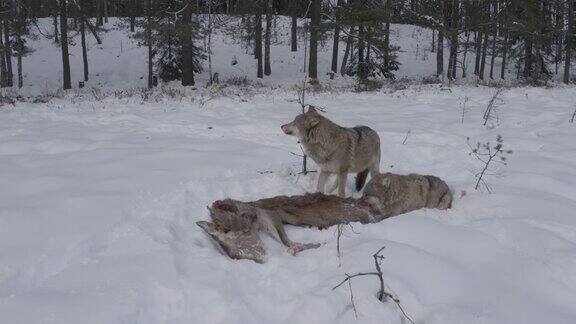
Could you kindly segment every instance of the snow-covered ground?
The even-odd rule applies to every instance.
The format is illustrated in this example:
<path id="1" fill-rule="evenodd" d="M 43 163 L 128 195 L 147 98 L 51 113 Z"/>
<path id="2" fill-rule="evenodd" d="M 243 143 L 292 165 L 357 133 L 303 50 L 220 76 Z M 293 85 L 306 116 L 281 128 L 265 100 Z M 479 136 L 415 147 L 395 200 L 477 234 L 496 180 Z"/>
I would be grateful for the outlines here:
<path id="1" fill-rule="evenodd" d="M 272 75 L 256 85 L 254 56 L 234 40 L 238 38 L 219 29 L 214 38 L 213 67 L 223 81 L 231 77 L 249 77 L 251 88 L 204 89 L 208 73 L 198 76 L 198 90 L 183 89 L 173 84 L 149 93 L 136 88 L 146 85 L 146 53 L 112 18 L 102 46 L 88 36 L 91 79 L 86 90 L 58 94 L 47 103 L 18 102 L 0 107 L 0 323 L 352 323 L 402 323 L 401 313 L 393 303 L 380 303 L 375 297 L 378 288 L 376 278 L 356 278 L 352 284 L 358 319 L 352 309 L 348 287 L 331 290 L 348 274 L 373 270 L 372 254 L 385 245 L 383 267 L 387 288 L 400 298 L 404 309 L 418 323 L 576 323 L 576 156 L 575 125 L 569 123 L 576 97 L 576 88 L 518 88 L 507 90 L 493 120 L 482 127 L 483 111 L 495 89 L 466 86 L 441 89 L 437 85 L 413 86 L 397 91 L 387 88 L 375 93 L 347 92 L 354 79 L 339 77 L 328 79 L 332 41 L 328 38 L 319 54 L 319 72 L 325 92 L 307 94 L 307 102 L 325 107 L 327 117 L 342 125 L 365 124 L 377 130 L 382 139 L 382 171 L 434 174 L 446 180 L 454 190 L 456 201 L 450 211 L 420 210 L 372 225 L 356 225 L 341 238 L 343 257 L 337 258 L 335 229 L 324 230 L 287 228 L 296 241 L 323 243 L 322 247 L 291 257 L 279 243 L 267 238 L 268 259 L 266 264 L 228 260 L 194 223 L 208 218 L 206 206 L 223 197 L 248 200 L 313 191 L 317 174 L 300 175 L 299 144 L 279 129 L 300 111 L 294 86 L 303 80 L 304 37 L 300 37 L 299 52 L 290 53 L 288 21 L 279 18 L 272 48 Z M 37 51 L 24 59 L 25 87 L 21 91 L 1 90 L 3 95 L 54 93 L 61 85 L 61 58 L 58 46 L 41 37 L 30 42 Z M 431 52 L 431 31 L 413 26 L 392 25 L 392 43 L 400 46 L 398 77 L 419 78 L 435 73 L 435 54 Z M 486 179 L 494 192 L 474 191 L 474 174 L 482 167 L 470 153 L 467 142 L 494 141 L 502 134 L 505 148 L 514 150 L 507 166 L 501 166 Z M 82 78 L 80 45 L 78 38 L 71 51 L 73 85 Z M 51 21 L 40 20 L 39 29 L 50 31 Z M 229 32 L 239 22 L 228 21 Z M 462 124 L 462 103 L 466 108 Z"/>
<path id="2" fill-rule="evenodd" d="M 369 225 L 357 225 L 342 238 L 343 258 L 337 259 L 335 230 L 289 228 L 289 234 L 299 241 L 324 243 L 321 247 L 294 257 L 272 239 L 265 240 L 269 252 L 267 264 L 230 260 L 221 254 L 194 223 L 208 218 L 205 206 L 222 197 L 249 200 L 281 194 L 298 194 L 313 190 L 316 175 L 298 176 L 299 158 L 291 154 L 300 150 L 294 138 L 282 134 L 279 126 L 297 115 L 296 93 L 280 89 L 260 91 L 250 96 L 219 96 L 201 101 L 195 92 L 181 99 L 141 102 L 137 97 L 77 100 L 73 95 L 44 104 L 21 103 L 0 107 L 0 323 L 379 323 L 403 323 L 396 305 L 378 302 L 376 278 L 355 278 L 352 285 L 358 320 L 352 311 L 348 288 L 331 289 L 348 274 L 373 270 L 371 254 L 385 245 L 383 268 L 387 288 L 399 298 L 404 308 L 417 323 L 572 323 L 576 322 L 576 156 L 575 125 L 569 123 L 576 92 L 574 88 L 545 89 L 519 88 L 506 91 L 491 127 L 481 126 L 482 111 L 495 89 L 479 87 L 456 87 L 444 91 L 435 86 L 412 87 L 396 92 L 310 94 L 309 102 L 326 108 L 325 116 L 343 125 L 366 124 L 377 130 L 382 139 L 382 170 L 403 173 L 414 172 L 438 175 L 450 183 L 457 198 L 451 211 L 421 210 Z M 505 146 L 514 151 L 497 176 L 486 178 L 494 193 L 473 191 L 474 172 L 481 167 L 469 153 L 466 137 L 473 141 L 493 141 L 502 134 Z M 460 103 L 469 98 L 462 125 Z"/>

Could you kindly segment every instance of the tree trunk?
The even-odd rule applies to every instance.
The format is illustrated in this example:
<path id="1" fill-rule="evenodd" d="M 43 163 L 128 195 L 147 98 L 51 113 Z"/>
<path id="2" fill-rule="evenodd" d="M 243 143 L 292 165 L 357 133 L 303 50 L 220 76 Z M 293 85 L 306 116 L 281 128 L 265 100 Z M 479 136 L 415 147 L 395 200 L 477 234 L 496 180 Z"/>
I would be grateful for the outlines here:
<path id="1" fill-rule="evenodd" d="M 130 6 L 129 10 L 130 16 L 130 30 L 131 32 L 135 32 L 136 16 L 136 0 L 130 0 Z"/>
<path id="2" fill-rule="evenodd" d="M 443 57 L 444 47 L 443 45 L 444 41 L 444 34 L 443 27 L 440 27 L 438 31 L 438 40 L 436 56 L 437 71 L 436 72 L 437 75 L 440 80 L 443 80 L 444 66 L 444 55 Z"/>
<path id="3" fill-rule="evenodd" d="M 347 39 L 345 50 L 342 60 L 341 65 L 340 72 L 343 77 L 346 73 L 347 62 L 349 57 L 353 40 L 352 36 L 348 36 Z M 353 27 L 351 27 L 349 33 L 351 35 L 352 35 L 354 31 Z"/>
<path id="4" fill-rule="evenodd" d="M 23 74 L 22 57 L 24 48 L 23 43 L 22 35 L 23 33 L 22 29 L 26 24 L 26 18 L 23 13 L 20 1 L 12 0 L 12 4 L 14 12 L 15 19 L 17 19 L 19 27 L 17 29 L 15 34 L 17 47 L 17 54 L 16 52 L 17 60 L 18 82 L 18 87 L 21 89 L 23 86 Z"/>
<path id="5" fill-rule="evenodd" d="M 54 38 L 56 42 L 59 42 L 59 37 L 58 22 L 58 18 L 56 14 L 53 17 L 53 24 L 54 34 Z"/>
<path id="6" fill-rule="evenodd" d="M 482 44 L 481 57 L 479 74 L 479 78 L 480 80 L 484 80 L 485 63 L 486 63 L 487 49 L 488 45 L 489 35 L 486 30 L 484 30 L 483 35 L 483 40 Z"/>
<path id="7" fill-rule="evenodd" d="M 385 20 L 384 41 L 384 64 L 386 69 L 388 69 L 390 60 L 389 61 L 390 52 L 389 54 L 390 46 L 390 26 L 391 20 L 390 22 L 391 11 L 390 0 L 386 0 L 385 5 Z"/>
<path id="8" fill-rule="evenodd" d="M 494 69 L 495 59 L 497 55 L 496 51 L 497 35 L 497 1 L 493 1 L 492 0 L 494 17 L 491 31 L 492 33 L 492 43 L 491 52 L 490 73 L 490 79 L 494 79 L 493 74 Z"/>
<path id="9" fill-rule="evenodd" d="M 63 90 L 71 89 L 71 85 L 70 64 L 69 59 L 68 40 L 67 29 L 68 31 L 67 22 L 67 0 L 60 0 L 60 20 L 61 42 L 61 50 L 63 66 Z"/>
<path id="10" fill-rule="evenodd" d="M 448 71 L 447 75 L 449 79 L 454 80 L 456 77 L 456 71 L 458 48 L 458 33 L 459 23 L 458 25 L 459 17 L 459 0 L 452 0 L 452 14 L 450 20 L 450 49 Z"/>
<path id="11" fill-rule="evenodd" d="M 470 38 L 470 32 L 468 31 L 466 31 L 466 42 L 464 45 L 464 49 L 462 65 L 462 78 L 466 78 L 467 76 L 467 56 Z"/>
<path id="12" fill-rule="evenodd" d="M 9 19 L 12 18 L 5 17 L 3 22 L 4 24 L 4 44 L 5 50 L 4 50 L 6 65 L 6 84 L 9 88 L 13 86 L 13 77 L 12 54 L 12 48 L 10 38 L 10 24 Z"/>
<path id="13" fill-rule="evenodd" d="M 267 0 L 266 15 L 266 26 L 264 42 L 264 74 L 268 76 L 271 75 L 270 49 L 270 42 L 272 23 L 272 0 Z"/>
<path id="14" fill-rule="evenodd" d="M 192 25 L 192 7 L 193 5 L 192 0 L 190 0 L 182 4 L 186 6 L 182 13 L 182 18 L 180 21 L 179 31 L 181 44 L 182 48 L 181 59 L 182 75 L 181 80 L 182 86 L 192 86 L 195 84 L 193 67 L 193 60 L 194 52 L 193 54 Z M 210 33 L 211 26 L 208 27 Z"/>
<path id="15" fill-rule="evenodd" d="M 573 41 L 574 25 L 574 0 L 568 0 L 568 8 L 567 12 L 568 18 L 568 24 L 566 34 L 565 46 L 566 48 L 565 60 L 563 80 L 566 84 L 570 83 L 571 58 L 572 52 Z"/>
<path id="16" fill-rule="evenodd" d="M 497 41 L 495 33 L 492 36 L 492 44 L 491 53 L 490 72 L 490 76 L 489 74 L 490 79 L 494 79 L 493 75 L 495 60 L 496 54 L 497 56 L 496 49 L 496 43 Z"/>
<path id="17" fill-rule="evenodd" d="M 154 84 L 153 79 L 153 62 L 152 39 L 152 20 L 151 22 L 152 16 L 152 0 L 146 0 L 147 22 L 147 27 L 146 35 L 148 50 L 148 87 L 149 89 L 153 88 Z"/>
<path id="18" fill-rule="evenodd" d="M 207 50 L 208 54 L 208 63 L 209 81 L 209 85 L 212 85 L 214 81 L 214 76 L 212 68 L 212 49 L 211 51 L 213 26 L 212 22 L 213 18 L 212 13 L 212 2 L 208 2 L 208 42 L 207 46 L 208 46 Z"/>
<path id="19" fill-rule="evenodd" d="M 361 82 L 365 82 L 367 78 L 367 73 L 366 69 L 364 52 L 365 46 L 365 39 L 364 41 L 365 36 L 364 27 L 361 23 L 358 28 L 359 32 L 358 36 L 358 73 L 359 81 Z"/>
<path id="20" fill-rule="evenodd" d="M 554 62 L 555 64 L 555 74 L 558 75 L 559 71 L 559 66 L 562 59 L 562 39 L 561 35 L 562 31 L 562 26 L 564 22 L 563 11 L 562 5 L 560 0 L 555 0 L 555 6 L 554 11 L 555 9 L 554 22 L 554 32 L 555 54 Z"/>
<path id="21" fill-rule="evenodd" d="M 317 67 L 318 59 L 318 37 L 321 19 L 321 0 L 311 0 L 311 6 L 310 10 L 311 18 L 310 42 L 309 63 L 309 79 L 312 84 L 318 84 L 318 71 Z"/>
<path id="22" fill-rule="evenodd" d="M 509 32 L 507 27 L 504 28 L 506 28 L 504 32 L 505 33 L 504 38 L 504 42 L 502 52 L 502 57 L 501 76 L 500 74 L 501 79 L 505 79 L 505 75 L 507 62 L 508 46 L 508 44 Z"/>
<path id="23" fill-rule="evenodd" d="M 18 87 L 21 89 L 23 86 L 23 72 L 22 59 L 22 55 L 19 53 L 18 52 L 17 59 L 18 77 Z"/>
<path id="24" fill-rule="evenodd" d="M 331 70 L 333 73 L 337 73 L 338 69 L 338 64 L 339 44 L 340 28 L 338 24 L 334 27 L 333 44 L 332 55 Z"/>
<path id="25" fill-rule="evenodd" d="M 103 4 L 103 5 L 104 23 L 108 23 L 109 10 L 108 1 L 109 0 L 102 0 Z"/>
<path id="26" fill-rule="evenodd" d="M 339 51 L 340 33 L 340 29 L 338 13 L 337 11 L 335 19 L 335 23 L 333 39 L 332 59 L 331 66 L 331 71 L 335 74 L 337 73 L 338 69 L 338 59 Z M 342 0 L 339 0 L 337 4 L 338 4 L 339 7 L 342 3 Z"/>
<path id="27" fill-rule="evenodd" d="M 6 69 L 5 50 L 4 43 L 1 36 L 3 32 L 3 28 L 2 27 L 3 25 L 0 21 L 0 74 L 0 87 L 2 87 L 3 88 L 7 86 L 6 77 L 7 71 L 6 73 Z"/>
<path id="28" fill-rule="evenodd" d="M 297 50 L 297 17 L 295 13 L 294 12 L 292 16 L 291 31 L 291 50 L 292 52 L 296 52 Z"/>
<path id="29" fill-rule="evenodd" d="M 259 8 L 258 8 L 258 12 L 256 16 L 256 29 L 255 50 L 255 54 L 257 61 L 257 77 L 259 78 L 263 78 L 263 64 L 262 41 L 262 15 Z"/>
<path id="30" fill-rule="evenodd" d="M 104 24 L 103 17 L 103 1 L 105 0 L 95 0 L 96 4 L 96 8 L 97 24 L 98 26 L 102 26 Z"/>
<path id="31" fill-rule="evenodd" d="M 527 34 L 525 37 L 525 43 L 524 64 L 524 77 L 528 79 L 532 76 L 533 70 L 534 57 L 532 52 L 533 48 L 533 38 L 531 34 Z"/>
<path id="32" fill-rule="evenodd" d="M 80 20 L 81 43 L 82 48 L 83 64 L 84 80 L 85 82 L 89 80 L 89 67 L 87 53 L 86 39 L 85 30 L 85 21 L 83 16 Z"/>
<path id="33" fill-rule="evenodd" d="M 476 33 L 475 31 L 475 65 L 474 74 L 479 77 L 480 71 L 480 61 L 481 57 L 482 39 L 482 35 L 481 31 L 477 31 Z"/>
<path id="34" fill-rule="evenodd" d="M 480 80 L 484 80 L 485 69 L 486 63 L 487 50 L 489 41 L 489 32 L 487 26 L 486 26 L 489 22 L 491 18 L 490 7 L 490 3 L 486 2 L 481 6 L 483 20 L 482 35 L 483 33 L 482 51 L 481 56 L 479 76 Z"/>

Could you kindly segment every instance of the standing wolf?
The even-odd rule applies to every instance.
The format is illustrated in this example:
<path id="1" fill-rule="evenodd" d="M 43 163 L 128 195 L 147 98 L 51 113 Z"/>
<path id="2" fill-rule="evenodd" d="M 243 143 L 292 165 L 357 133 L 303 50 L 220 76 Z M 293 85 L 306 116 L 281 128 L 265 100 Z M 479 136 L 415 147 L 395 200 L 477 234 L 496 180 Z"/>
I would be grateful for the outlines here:
<path id="1" fill-rule="evenodd" d="M 297 116 L 294 121 L 281 127 L 285 134 L 296 136 L 300 141 L 306 153 L 321 169 L 318 180 L 317 191 L 325 194 L 326 179 L 332 174 L 337 174 L 338 195 L 344 198 L 348 173 L 357 173 L 356 180 L 356 190 L 362 190 L 369 171 L 372 177 L 379 173 L 380 155 L 380 140 L 378 134 L 368 126 L 358 126 L 351 128 L 344 128 L 332 122 L 318 113 L 314 107 L 310 106 L 307 112 Z"/>

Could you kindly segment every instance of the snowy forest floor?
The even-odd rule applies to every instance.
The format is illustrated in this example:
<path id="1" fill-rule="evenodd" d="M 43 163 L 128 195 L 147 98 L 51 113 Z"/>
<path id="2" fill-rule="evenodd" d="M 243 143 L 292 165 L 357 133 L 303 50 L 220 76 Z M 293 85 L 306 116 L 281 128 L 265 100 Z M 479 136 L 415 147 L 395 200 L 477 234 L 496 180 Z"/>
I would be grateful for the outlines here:
<path id="1" fill-rule="evenodd" d="M 301 194 L 314 189 L 316 174 L 300 175 L 299 147 L 294 138 L 281 134 L 280 125 L 291 120 L 299 111 L 295 92 L 278 89 L 235 95 L 164 97 L 143 101 L 138 96 L 94 98 L 79 98 L 72 94 L 43 103 L 20 102 L 0 107 L 0 323 L 348 323 L 356 321 L 347 287 L 331 290 L 347 274 L 373 270 L 372 253 L 386 245 L 382 267 L 386 285 L 399 299 L 416 323 L 573 323 L 576 319 L 576 174 L 575 124 L 569 123 L 576 97 L 576 88 L 516 88 L 507 90 L 487 127 L 481 125 L 484 110 L 495 89 L 483 87 L 454 87 L 449 90 L 431 86 L 413 86 L 397 91 L 369 93 L 323 92 L 309 95 L 308 102 L 325 108 L 325 116 L 344 126 L 364 124 L 377 130 L 382 140 L 382 171 L 431 174 L 441 177 L 454 189 L 456 200 L 451 211 L 421 210 L 369 225 L 356 225 L 341 238 L 343 257 L 337 258 L 335 229 L 319 230 L 288 227 L 289 235 L 298 241 L 323 243 L 322 247 L 291 257 L 279 243 L 267 238 L 268 260 L 265 265 L 226 259 L 194 223 L 208 218 L 206 205 L 225 196 L 246 201 L 276 195 Z M 368 323 L 402 323 L 401 315 L 394 303 L 380 303 L 375 297 L 378 287 L 375 277 L 355 278 L 352 285 L 359 322 Z M 467 142 L 495 142 L 496 136 L 503 135 L 505 149 L 512 149 L 507 166 L 501 166 L 487 180 L 493 192 L 474 191 L 474 173 L 482 167 L 469 153 Z M 462 123 L 462 104 L 468 98 Z"/>

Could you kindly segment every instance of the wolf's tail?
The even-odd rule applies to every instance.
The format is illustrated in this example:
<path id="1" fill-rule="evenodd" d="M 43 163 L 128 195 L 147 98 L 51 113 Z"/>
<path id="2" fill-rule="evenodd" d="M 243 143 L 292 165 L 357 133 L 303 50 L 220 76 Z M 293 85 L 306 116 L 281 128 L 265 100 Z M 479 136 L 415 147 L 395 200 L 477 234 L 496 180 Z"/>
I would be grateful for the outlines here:
<path id="1" fill-rule="evenodd" d="M 368 169 L 367 169 L 360 172 L 356 175 L 356 190 L 359 191 L 363 188 L 367 178 L 369 171 Z"/>

